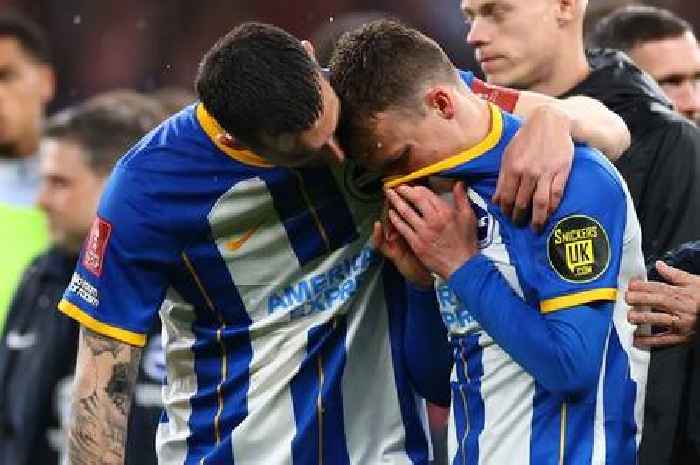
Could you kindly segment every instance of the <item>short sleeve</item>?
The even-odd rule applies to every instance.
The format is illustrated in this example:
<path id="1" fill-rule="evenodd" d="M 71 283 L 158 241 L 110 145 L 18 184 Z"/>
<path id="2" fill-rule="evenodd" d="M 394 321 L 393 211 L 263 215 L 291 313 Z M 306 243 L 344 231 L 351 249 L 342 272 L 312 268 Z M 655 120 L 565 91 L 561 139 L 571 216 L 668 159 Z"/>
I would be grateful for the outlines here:
<path id="1" fill-rule="evenodd" d="M 167 224 L 162 221 L 162 213 L 167 207 L 158 204 L 148 187 L 151 183 L 144 174 L 134 173 L 124 169 L 117 169 L 110 179 L 101 199 L 96 218 L 86 239 L 74 274 L 59 306 L 60 310 L 86 327 L 96 332 L 135 346 L 145 346 L 146 335 L 153 324 L 168 287 L 168 275 L 170 268 L 178 258 L 181 248 L 175 235 L 168 232 Z"/>
<path id="2" fill-rule="evenodd" d="M 534 293 L 542 314 L 600 301 L 615 301 L 617 296 L 618 279 L 627 219 L 627 207 L 626 194 L 619 177 L 612 166 L 599 154 L 590 149 L 579 146 L 561 204 L 552 216 L 541 234 L 532 233 L 531 240 L 525 240 L 520 246 L 529 249 L 524 263 L 532 268 L 527 275 L 533 280 L 527 284 Z"/>
<path id="3" fill-rule="evenodd" d="M 489 84 L 475 77 L 472 72 L 459 70 L 462 81 L 471 89 L 474 94 L 483 99 L 496 105 L 502 110 L 510 113 L 514 112 L 521 93 L 517 90 Z"/>

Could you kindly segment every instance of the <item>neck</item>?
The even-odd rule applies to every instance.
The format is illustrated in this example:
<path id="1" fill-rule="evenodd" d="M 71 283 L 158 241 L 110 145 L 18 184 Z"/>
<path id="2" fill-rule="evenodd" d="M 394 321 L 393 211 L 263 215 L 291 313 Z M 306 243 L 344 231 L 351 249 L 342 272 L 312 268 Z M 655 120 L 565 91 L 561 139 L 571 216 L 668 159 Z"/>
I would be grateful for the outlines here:
<path id="1" fill-rule="evenodd" d="M 486 138 L 490 131 L 491 127 L 491 113 L 488 103 L 483 100 L 472 93 L 468 91 L 463 95 L 462 107 L 464 111 L 459 113 L 459 123 L 463 137 L 460 143 L 460 147 L 458 151 L 466 150 L 476 145 Z"/>
<path id="2" fill-rule="evenodd" d="M 569 44 L 562 44 L 557 48 L 562 52 L 553 59 L 549 69 L 542 80 L 533 84 L 528 90 L 551 96 L 557 97 L 567 92 L 587 78 L 590 72 L 590 67 L 587 60 L 583 43 L 582 36 L 578 35 L 578 39 Z"/>

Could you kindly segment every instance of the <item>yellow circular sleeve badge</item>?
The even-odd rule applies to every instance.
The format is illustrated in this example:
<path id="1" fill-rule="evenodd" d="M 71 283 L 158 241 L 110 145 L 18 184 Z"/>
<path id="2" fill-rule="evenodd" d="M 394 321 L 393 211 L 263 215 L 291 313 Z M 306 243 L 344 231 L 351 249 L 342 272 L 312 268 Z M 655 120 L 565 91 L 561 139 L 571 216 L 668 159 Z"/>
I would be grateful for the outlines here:
<path id="1" fill-rule="evenodd" d="M 608 236 L 601 224 L 591 217 L 580 215 L 573 215 L 560 220 L 555 226 L 548 239 L 548 258 L 551 266 L 562 279 L 574 283 L 588 283 L 600 277 L 607 270 L 610 260 L 610 246 Z"/>

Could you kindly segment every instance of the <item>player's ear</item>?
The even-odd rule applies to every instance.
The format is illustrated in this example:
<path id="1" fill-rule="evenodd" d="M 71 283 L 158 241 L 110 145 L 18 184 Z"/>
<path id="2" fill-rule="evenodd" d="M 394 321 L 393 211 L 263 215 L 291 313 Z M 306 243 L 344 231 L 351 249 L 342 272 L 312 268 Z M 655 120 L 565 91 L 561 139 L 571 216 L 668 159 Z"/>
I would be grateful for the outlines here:
<path id="1" fill-rule="evenodd" d="M 229 133 L 224 132 L 217 134 L 217 142 L 226 147 L 237 150 L 244 150 L 249 148 Z"/>
<path id="2" fill-rule="evenodd" d="M 428 90 L 425 96 L 425 103 L 429 111 L 436 111 L 441 118 L 450 119 L 454 118 L 456 110 L 454 96 L 447 87 L 437 86 Z"/>

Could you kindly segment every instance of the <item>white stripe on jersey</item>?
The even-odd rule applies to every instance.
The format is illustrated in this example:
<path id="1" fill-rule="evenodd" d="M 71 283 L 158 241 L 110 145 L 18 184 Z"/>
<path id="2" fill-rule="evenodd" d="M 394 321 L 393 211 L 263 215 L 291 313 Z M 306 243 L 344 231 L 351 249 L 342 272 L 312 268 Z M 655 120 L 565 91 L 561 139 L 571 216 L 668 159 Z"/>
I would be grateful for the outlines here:
<path id="1" fill-rule="evenodd" d="M 238 183 L 220 198 L 209 213 L 208 219 L 220 253 L 243 300 L 247 305 L 246 311 L 253 322 L 252 332 L 255 328 L 255 322 L 266 319 L 269 325 L 270 317 L 267 306 L 267 297 L 282 283 L 295 281 L 294 274 L 300 279 L 305 275 L 299 268 L 299 262 L 289 241 L 284 226 L 274 208 L 274 202 L 264 181 L 258 178 L 252 178 Z M 276 250 L 271 250 L 262 261 L 259 253 L 273 243 Z M 231 250 L 229 244 L 238 242 L 236 250 Z M 281 311 L 279 318 L 286 321 L 286 315 Z"/>
<path id="2" fill-rule="evenodd" d="M 389 337 L 380 339 L 371 335 L 380 332 L 388 335 L 389 329 L 388 315 L 382 292 L 373 292 L 369 289 L 382 285 L 382 278 L 378 273 L 365 278 L 373 283 L 355 297 L 363 304 L 355 305 L 355 311 L 349 315 L 346 338 L 348 342 L 353 341 L 352 350 L 347 352 L 346 366 L 342 382 L 342 386 L 347 444 L 351 464 L 372 464 L 389 463 L 393 465 L 411 464 L 402 445 L 405 438 L 405 431 L 399 409 L 384 409 L 383 406 L 399 404 L 394 377 L 393 360 L 387 355 L 391 353 Z M 395 451 L 392 456 L 366 455 L 371 451 L 377 452 L 383 449 Z M 364 376 L 369 372 L 376 378 L 374 383 L 368 383 Z"/>
<path id="3" fill-rule="evenodd" d="M 171 465 L 180 465 L 184 463 L 187 453 L 187 437 L 191 434 L 188 423 L 191 413 L 190 400 L 197 391 L 197 381 L 194 369 L 194 356 L 192 349 L 195 339 L 191 326 L 195 319 L 194 307 L 184 302 L 183 298 L 171 287 L 167 292 L 166 299 L 160 311 L 162 323 L 162 339 L 163 349 L 166 354 L 167 383 L 162 387 L 163 399 L 169 422 L 159 424 L 156 436 L 156 450 L 159 463 Z"/>
<path id="4" fill-rule="evenodd" d="M 626 184 L 619 173 L 615 171 L 626 194 L 627 206 L 627 215 L 625 233 L 618 282 L 618 290 L 613 317 L 613 325 L 617 331 L 621 346 L 627 355 L 630 367 L 630 378 L 635 381 L 637 390 L 635 404 L 635 418 L 637 426 L 636 441 L 638 450 L 641 440 L 647 379 L 647 373 L 650 357 L 650 351 L 636 348 L 633 343 L 634 333 L 637 327 L 627 321 L 628 306 L 624 299 L 630 280 L 636 278 L 646 278 L 646 271 L 641 260 L 634 251 L 641 250 L 642 234 L 639 222 L 637 219 L 633 203 Z"/>
<path id="5" fill-rule="evenodd" d="M 483 330 L 479 337 L 479 344 L 482 348 L 482 365 L 489 370 L 481 380 L 482 401 L 484 402 L 484 430 L 479 437 L 479 464 L 496 464 L 509 463 L 514 457 L 518 458 L 519 464 L 528 465 L 530 457 L 530 429 L 532 414 L 532 402 L 535 391 L 535 381 L 494 342 Z M 487 239 L 488 247 L 480 251 L 493 261 L 501 274 L 518 296 L 523 297 L 523 292 L 518 280 L 516 271 L 512 263 L 507 249 L 500 234 L 500 224 L 488 213 L 493 226 L 489 231 Z M 456 423 L 451 419 L 449 436 L 452 444 L 448 444 L 449 456 L 453 459 L 457 453 Z M 483 209 L 487 210 L 486 202 L 477 194 L 470 189 L 469 194 L 470 200 Z M 456 381 L 456 371 L 453 370 L 453 380 Z M 462 400 L 453 398 L 453 402 Z M 507 385 L 509 389 L 502 389 Z M 498 392 L 497 396 L 491 394 Z"/>
<path id="6" fill-rule="evenodd" d="M 606 443 L 605 420 L 604 402 L 598 400 L 603 399 L 606 373 L 606 365 L 605 360 L 607 360 L 608 351 L 611 328 L 609 327 L 604 350 L 603 355 L 596 397 L 596 408 L 593 428 L 593 448 L 592 452 L 591 465 L 604 465 L 606 458 Z"/>
<path id="7" fill-rule="evenodd" d="M 291 445 L 296 432 L 293 401 L 289 385 L 306 355 L 308 321 L 289 321 L 289 315 L 283 312 L 269 316 L 266 297 L 281 284 L 304 276 L 281 221 L 273 207 L 273 200 L 264 181 L 258 178 L 253 178 L 238 183 L 218 200 L 208 217 L 218 248 L 243 302 L 247 304 L 246 311 L 253 322 L 250 328 L 252 353 L 249 369 L 250 376 L 247 397 L 248 415 L 232 432 L 233 463 L 244 465 L 267 463 L 289 465 L 293 463 Z M 264 250 L 265 245 L 275 243 L 276 250 L 261 260 L 259 255 L 246 252 Z M 317 325 L 327 321 L 332 314 L 323 312 L 309 318 L 317 320 Z M 228 242 L 247 236 L 247 240 L 234 250 L 227 247 Z M 264 337 L 255 333 L 265 331 Z"/>
<path id="8" fill-rule="evenodd" d="M 484 367 L 489 367 L 490 373 L 481 378 L 481 392 L 490 394 L 482 397 L 484 404 L 484 429 L 479 438 L 479 464 L 505 464 L 517 459 L 518 465 L 528 465 L 530 460 L 530 441 L 535 385 L 533 378 L 516 363 L 484 332 L 480 336 L 480 344 L 488 344 L 483 349 L 482 362 Z"/>

